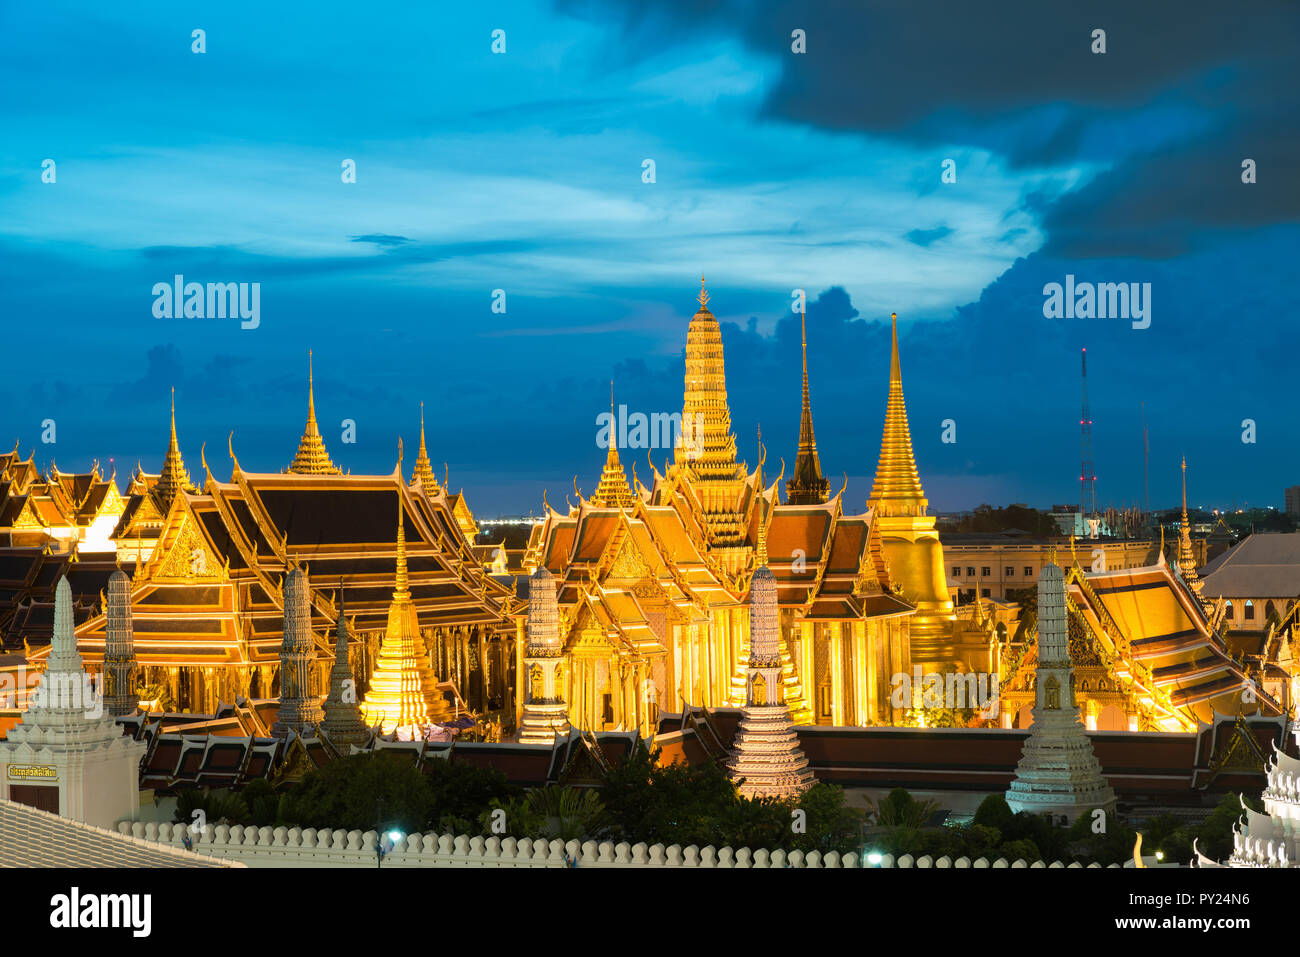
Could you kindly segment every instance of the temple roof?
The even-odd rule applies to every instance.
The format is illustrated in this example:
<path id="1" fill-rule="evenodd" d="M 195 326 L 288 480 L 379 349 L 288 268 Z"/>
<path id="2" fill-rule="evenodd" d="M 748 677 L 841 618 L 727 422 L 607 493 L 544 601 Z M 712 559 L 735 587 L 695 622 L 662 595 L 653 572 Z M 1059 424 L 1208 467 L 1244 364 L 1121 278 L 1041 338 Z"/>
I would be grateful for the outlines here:
<path id="1" fill-rule="evenodd" d="M 478 624 L 490 627 L 504 624 L 513 592 L 484 572 L 458 524 L 444 491 L 431 496 L 407 485 L 398 470 L 389 475 L 246 473 L 236 466 L 231 482 L 208 482 L 208 492 L 181 496 L 169 513 L 158 544 L 131 585 L 137 656 L 149 663 L 274 662 L 283 629 L 282 577 L 296 564 L 309 567 L 314 629 L 321 632 L 336 625 L 340 583 L 346 579 L 348 614 L 360 631 L 384 628 L 396 583 L 397 526 L 394 517 L 401 499 L 411 602 L 423 627 Z M 78 628 L 79 645 L 92 660 L 104 653 L 106 620 L 101 613 Z"/>
<path id="2" fill-rule="evenodd" d="M 561 605 L 570 606 L 592 600 L 612 615 L 613 627 L 624 621 L 635 630 L 647 616 L 648 584 L 653 582 L 660 598 L 691 617 L 705 614 L 709 606 L 736 606 L 747 600 L 748 574 L 732 575 L 711 559 L 702 528 L 693 523 L 694 510 L 676 498 L 672 504 L 650 504 L 638 496 L 630 509 L 598 507 L 584 499 L 565 516 L 548 509 L 545 522 L 533 530 L 528 549 L 529 561 L 547 568 L 557 577 L 557 596 Z M 826 504 L 782 505 L 777 498 L 778 481 L 758 492 L 758 472 L 748 477 L 741 545 L 749 550 L 752 571 L 759 563 L 760 501 L 766 503 L 767 564 L 777 581 L 779 605 L 803 609 L 806 615 L 831 621 L 909 614 L 914 608 L 891 589 L 887 568 L 872 547 L 874 537 L 870 515 L 843 516 L 839 495 Z M 610 597 L 626 592 L 629 598 Z"/>
<path id="3" fill-rule="evenodd" d="M 243 868 L 243 863 L 230 862 L 169 847 L 154 841 L 142 840 L 0 798 L 0 832 L 6 833 L 6 840 L 0 844 L 0 867 L 127 868 Z"/>
<path id="4" fill-rule="evenodd" d="M 1202 594 L 1208 597 L 1224 597 L 1230 599 L 1265 598 L 1287 598 L 1300 596 L 1300 532 L 1292 533 L 1254 533 L 1207 565 L 1202 572 Z"/>
<path id="5" fill-rule="evenodd" d="M 1236 714 L 1243 711 L 1243 690 L 1252 683 L 1230 656 L 1221 636 L 1211 629 L 1205 611 L 1193 592 L 1175 577 L 1173 570 L 1163 562 L 1150 566 L 1089 574 L 1071 578 L 1069 596 L 1094 633 L 1119 660 L 1117 667 L 1127 674 L 1125 659 L 1129 658 L 1148 672 L 1155 688 L 1167 695 L 1172 705 L 1202 721 L 1212 721 L 1214 714 Z M 1276 714 L 1277 704 L 1257 687 L 1254 692 L 1265 714 Z M 1131 674 L 1133 680 L 1143 683 L 1143 674 Z"/>

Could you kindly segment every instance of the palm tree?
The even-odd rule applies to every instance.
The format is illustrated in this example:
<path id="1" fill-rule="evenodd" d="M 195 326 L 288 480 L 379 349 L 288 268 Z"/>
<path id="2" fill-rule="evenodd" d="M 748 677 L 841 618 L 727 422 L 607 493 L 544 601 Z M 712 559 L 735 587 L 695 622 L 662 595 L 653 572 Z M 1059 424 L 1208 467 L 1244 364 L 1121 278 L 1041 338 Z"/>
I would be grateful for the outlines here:
<path id="1" fill-rule="evenodd" d="M 542 836 L 551 839 L 571 840 L 596 835 L 604 823 L 605 808 L 595 789 L 549 786 L 529 792 L 527 800 L 529 810 L 543 818 Z"/>
<path id="2" fill-rule="evenodd" d="M 916 828 L 921 827 L 939 808 L 939 804 L 932 800 L 917 801 L 905 789 L 896 788 L 878 802 L 867 800 L 870 811 L 878 826 Z"/>

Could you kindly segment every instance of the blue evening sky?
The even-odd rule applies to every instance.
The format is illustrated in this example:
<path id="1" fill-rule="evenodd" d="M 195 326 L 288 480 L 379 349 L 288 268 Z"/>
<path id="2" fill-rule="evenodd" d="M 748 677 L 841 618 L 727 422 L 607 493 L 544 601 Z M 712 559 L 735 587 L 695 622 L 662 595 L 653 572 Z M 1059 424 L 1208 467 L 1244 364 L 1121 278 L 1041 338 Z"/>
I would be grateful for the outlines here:
<path id="1" fill-rule="evenodd" d="M 0 9 L 0 314 L 7 336 L 1 440 L 73 471 L 99 461 L 158 470 L 166 444 L 170 386 L 187 466 L 201 480 L 200 445 L 218 478 L 229 476 L 228 433 L 245 469 L 276 472 L 291 460 L 306 412 L 306 350 L 314 349 L 317 411 L 331 456 L 352 472 L 390 472 L 401 435 L 412 463 L 422 400 L 431 455 L 480 516 L 524 513 L 596 483 L 604 457 L 595 437 L 611 381 L 629 412 L 680 411 L 683 343 L 702 274 L 723 327 L 732 415 L 742 457 L 753 463 L 760 422 L 773 469 L 793 460 L 799 415 L 799 333 L 790 290 L 807 289 L 813 409 L 824 470 L 860 509 L 874 473 L 888 377 L 888 313 L 900 313 L 904 378 L 921 477 L 936 510 L 1021 501 L 1042 506 L 1078 500 L 1080 348 L 1087 345 L 1100 503 L 1142 501 L 1142 403 L 1151 433 L 1151 505 L 1173 505 L 1186 453 L 1194 504 L 1280 504 L 1283 486 L 1300 483 L 1294 389 L 1295 264 L 1300 248 L 1294 5 L 1264 2 L 1246 20 L 1190 3 L 1175 24 L 1117 2 L 1078 12 L 1017 0 L 997 14 L 967 4 L 667 2 L 259 4 L 234 3 L 10 4 Z M 1043 286 L 1072 274 L 1081 281 L 1151 283 L 1151 328 L 1120 320 L 1043 318 Z M 187 281 L 261 283 L 259 328 L 231 319 L 155 318 L 152 286 L 182 273 Z M 1094 27 L 1107 28 L 1107 53 L 1090 53 Z M 627 451 L 623 461 L 647 477 L 646 453 Z M 1258 183 L 1241 183 L 1242 159 L 1256 160 Z M 790 52 L 794 28 L 807 31 L 807 54 Z M 957 442 L 940 442 L 943 420 L 956 421 Z M 206 53 L 191 52 L 193 29 L 206 31 Z M 956 183 L 940 182 L 944 160 L 955 160 Z M 356 161 L 356 183 L 340 181 L 345 159 Z M 1254 419 L 1257 442 L 1242 442 L 1243 419 Z M 343 420 L 356 421 L 356 443 L 342 442 Z M 505 290 L 506 313 L 492 312 L 494 289 Z M 493 30 L 505 30 L 505 53 L 492 53 Z M 55 160 L 55 183 L 42 182 L 43 160 Z M 643 160 L 654 160 L 656 182 L 642 182 Z M 57 441 L 40 441 L 49 418 Z"/>

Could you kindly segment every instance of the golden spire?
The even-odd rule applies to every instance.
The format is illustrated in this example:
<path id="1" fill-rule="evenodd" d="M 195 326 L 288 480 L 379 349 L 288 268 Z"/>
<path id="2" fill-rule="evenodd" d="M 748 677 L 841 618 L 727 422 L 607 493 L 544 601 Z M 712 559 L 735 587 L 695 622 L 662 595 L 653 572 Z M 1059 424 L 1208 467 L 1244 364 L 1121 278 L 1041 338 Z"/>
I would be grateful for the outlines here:
<path id="1" fill-rule="evenodd" d="M 424 406 L 421 400 L 420 407 L 420 437 L 416 463 L 414 469 L 412 483 L 417 479 L 421 482 L 428 493 L 433 494 L 439 490 L 439 486 L 431 467 L 431 463 L 427 453 L 425 438 L 424 415 Z"/>
<path id="2" fill-rule="evenodd" d="M 892 326 L 891 370 L 885 423 L 882 436 L 881 453 L 869 503 L 883 515 L 926 515 L 927 502 L 919 478 L 914 456 L 902 385 L 897 328 L 897 316 L 894 312 L 891 316 Z"/>
<path id="3" fill-rule="evenodd" d="M 396 548 L 396 569 L 395 588 L 393 596 L 395 602 L 401 602 L 409 600 L 410 596 L 404 527 L 404 509 L 402 499 L 402 494 L 399 487 L 398 496 L 398 518 Z"/>
<path id="4" fill-rule="evenodd" d="M 171 411 L 169 443 L 161 474 L 155 487 L 155 491 L 162 506 L 162 512 L 167 512 L 179 491 L 195 492 L 196 490 L 184 465 L 179 448 L 175 420 L 174 386 L 171 391 Z"/>
<path id="5" fill-rule="evenodd" d="M 295 458 L 288 468 L 289 472 L 304 474 L 341 474 L 340 470 L 333 464 L 328 455 L 317 422 L 314 404 L 314 385 L 312 363 L 312 353 L 309 349 L 309 373 L 308 416 L 306 424 Z"/>
<path id="6" fill-rule="evenodd" d="M 625 473 L 619 458 L 617 448 L 617 420 L 614 410 L 613 383 L 611 379 L 610 420 L 610 434 L 606 462 L 599 483 L 590 500 L 593 506 L 627 508 L 633 506 L 633 494 L 627 482 Z"/>
<path id="7" fill-rule="evenodd" d="M 801 310 L 802 376 L 802 407 L 799 444 L 792 476 L 786 483 L 788 504 L 821 504 L 826 502 L 829 494 L 829 482 L 822 474 L 816 446 L 811 413 L 807 359 L 806 308 Z"/>
<path id="8" fill-rule="evenodd" d="M 757 540 L 755 560 L 756 568 L 761 568 L 767 566 L 768 560 L 766 533 L 766 499 L 762 476 L 762 469 L 765 459 L 765 451 L 762 444 L 761 435 L 761 424 L 757 430 L 759 450 L 759 458 L 757 470 L 757 490 L 759 497 L 758 505 L 759 509 Z"/>
<path id="9" fill-rule="evenodd" d="M 1186 478 L 1187 464 L 1184 456 L 1181 463 L 1182 473 L 1182 511 L 1177 565 L 1181 576 L 1189 587 L 1199 596 L 1203 585 L 1197 573 L 1190 535 L 1190 527 L 1187 507 Z"/>
<path id="10" fill-rule="evenodd" d="M 720 328 L 716 319 L 707 308 L 710 297 L 701 278 L 701 292 L 697 298 L 700 308 L 690 322 L 685 353 L 685 383 L 681 441 L 675 450 L 674 461 L 692 472 L 692 477 L 698 480 L 738 481 L 744 478 L 744 469 L 737 465 L 735 439 L 730 430 L 730 415 L 727 401 L 724 358 Z"/>

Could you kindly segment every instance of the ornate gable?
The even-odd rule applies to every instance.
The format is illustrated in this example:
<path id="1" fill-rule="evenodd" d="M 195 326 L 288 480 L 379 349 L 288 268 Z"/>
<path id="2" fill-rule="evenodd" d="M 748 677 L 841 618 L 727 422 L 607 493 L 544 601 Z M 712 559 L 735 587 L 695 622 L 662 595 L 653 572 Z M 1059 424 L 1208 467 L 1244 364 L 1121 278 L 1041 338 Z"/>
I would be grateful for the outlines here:
<path id="1" fill-rule="evenodd" d="M 150 581 L 164 580 L 190 582 L 223 582 L 229 578 L 226 567 L 199 528 L 193 513 L 177 498 L 159 541 L 144 569 L 144 577 Z"/>

